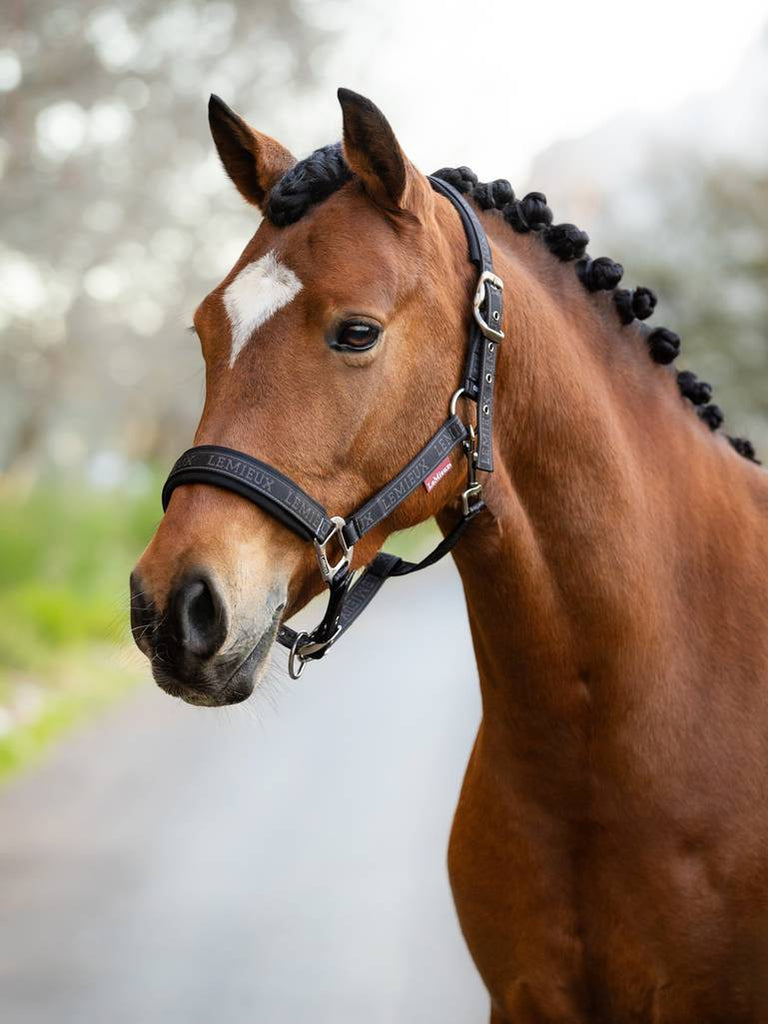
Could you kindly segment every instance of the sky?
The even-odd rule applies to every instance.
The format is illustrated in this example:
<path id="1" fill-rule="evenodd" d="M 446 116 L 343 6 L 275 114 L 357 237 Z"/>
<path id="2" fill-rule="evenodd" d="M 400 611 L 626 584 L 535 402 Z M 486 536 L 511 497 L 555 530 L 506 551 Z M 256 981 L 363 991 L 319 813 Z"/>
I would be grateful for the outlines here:
<path id="1" fill-rule="evenodd" d="M 426 172 L 445 165 L 469 164 L 483 178 L 506 176 L 514 182 L 524 178 L 535 154 L 558 139 L 580 135 L 623 112 L 663 113 L 691 97 L 720 89 L 737 70 L 740 60 L 768 24 L 766 0 L 732 0 L 728 5 L 652 0 L 635 3 L 591 4 L 583 1 L 542 0 L 526 3 L 467 0 L 359 0 L 353 3 L 308 3 L 310 16 L 341 31 L 341 41 L 316 71 L 328 85 L 286 131 L 295 141 L 317 132 L 317 145 L 338 135 L 335 85 L 344 85 L 369 95 L 387 115 L 409 156 Z"/>

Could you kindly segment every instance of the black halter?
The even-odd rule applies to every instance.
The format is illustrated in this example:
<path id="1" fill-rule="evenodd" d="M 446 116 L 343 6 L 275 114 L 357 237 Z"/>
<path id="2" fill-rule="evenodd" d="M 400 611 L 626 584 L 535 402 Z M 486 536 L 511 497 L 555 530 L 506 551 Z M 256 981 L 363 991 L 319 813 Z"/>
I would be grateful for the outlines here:
<path id="1" fill-rule="evenodd" d="M 218 445 L 204 445 L 188 449 L 172 468 L 161 494 L 164 511 L 176 486 L 200 482 L 231 490 L 259 506 L 303 539 L 313 541 L 321 575 L 329 588 L 328 606 L 321 622 L 308 634 L 282 624 L 276 641 L 289 650 L 289 674 L 298 679 L 307 661 L 321 658 L 366 608 L 388 577 L 406 575 L 435 564 L 454 547 L 468 524 L 485 506 L 476 470 L 492 471 L 493 386 L 498 342 L 502 341 L 502 281 L 494 275 L 490 247 L 484 230 L 472 208 L 453 186 L 435 177 L 430 177 L 431 186 L 453 204 L 462 220 L 468 242 L 469 258 L 479 271 L 463 383 L 451 398 L 448 419 L 394 479 L 348 517 L 332 516 L 293 481 L 273 467 L 249 455 Z M 462 517 L 435 549 L 419 563 L 411 563 L 387 553 L 379 553 L 354 581 L 351 566 L 354 546 L 368 531 L 380 523 L 419 486 L 441 470 L 451 452 L 461 444 L 467 460 L 467 486 L 462 495 Z M 457 400 L 463 395 L 477 404 L 477 429 L 463 423 L 456 413 Z M 328 546 L 334 540 L 341 554 L 335 565 L 329 561 Z"/>

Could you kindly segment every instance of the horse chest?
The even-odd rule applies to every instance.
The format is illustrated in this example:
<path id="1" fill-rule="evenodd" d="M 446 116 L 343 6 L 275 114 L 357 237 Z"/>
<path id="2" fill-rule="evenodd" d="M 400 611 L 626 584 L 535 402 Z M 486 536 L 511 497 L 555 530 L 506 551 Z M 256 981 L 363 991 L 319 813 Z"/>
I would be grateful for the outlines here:
<path id="1" fill-rule="evenodd" d="M 496 1021 L 628 1024 L 744 1024 L 768 1019 L 768 858 L 763 851 L 768 848 L 768 822 L 763 814 L 733 824 L 735 835 L 720 835 L 667 819 L 665 808 L 654 804 L 661 791 L 627 797 L 623 815 L 611 800 L 613 817 L 600 822 L 553 812 L 511 783 L 490 753 L 481 728 L 456 812 L 449 852 L 449 868 L 455 901 L 467 943 L 495 1003 Z"/>

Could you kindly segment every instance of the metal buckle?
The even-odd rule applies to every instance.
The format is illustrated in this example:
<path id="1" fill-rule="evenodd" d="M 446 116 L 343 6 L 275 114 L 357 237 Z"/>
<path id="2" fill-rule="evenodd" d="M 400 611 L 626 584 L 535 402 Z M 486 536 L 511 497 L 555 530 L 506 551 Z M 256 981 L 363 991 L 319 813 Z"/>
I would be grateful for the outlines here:
<path id="1" fill-rule="evenodd" d="M 472 424 L 467 424 L 468 438 L 464 441 L 463 445 L 467 460 L 467 487 L 461 495 L 463 515 L 466 519 L 473 510 L 470 505 L 470 499 L 476 498 L 478 502 L 482 502 L 483 486 L 477 480 L 476 475 L 477 471 L 478 453 L 477 447 L 478 441 L 476 431 Z"/>
<path id="2" fill-rule="evenodd" d="M 465 518 L 469 516 L 472 510 L 470 500 L 475 497 L 478 501 L 482 500 L 483 486 L 476 479 L 478 457 L 477 444 L 477 433 L 472 423 L 466 424 L 467 436 L 463 443 L 463 447 L 467 460 L 467 487 L 461 495 L 463 513 Z M 453 393 L 450 404 L 450 414 L 455 416 L 458 401 L 461 396 L 467 394 L 462 386 Z"/>
<path id="3" fill-rule="evenodd" d="M 473 510 L 470 505 L 470 498 L 476 498 L 479 502 L 482 498 L 483 488 L 482 484 L 475 482 L 468 487 L 461 495 L 463 513 L 465 518 L 468 517 Z"/>
<path id="4" fill-rule="evenodd" d="M 331 646 L 342 632 L 339 624 L 333 636 L 324 641 L 309 641 L 310 634 L 303 632 L 298 633 L 289 653 L 288 664 L 288 671 L 291 679 L 296 680 L 300 678 L 308 661 L 312 655 Z"/>
<path id="5" fill-rule="evenodd" d="M 486 298 L 486 284 L 503 291 L 504 286 L 501 278 L 488 271 L 483 271 L 479 277 L 475 294 L 473 300 L 473 312 L 474 318 L 485 337 L 490 339 L 500 341 L 505 337 L 503 330 L 494 327 L 485 320 L 480 310 Z"/>
<path id="6" fill-rule="evenodd" d="M 324 581 L 329 585 L 338 573 L 350 565 L 354 551 L 354 545 L 348 545 L 343 533 L 343 529 L 346 524 L 345 518 L 338 516 L 331 516 L 330 521 L 334 524 L 334 528 L 325 540 L 321 543 L 316 540 L 314 542 L 315 550 L 320 572 Z M 328 544 L 334 537 L 338 538 L 343 553 L 337 564 L 331 565 L 326 554 L 326 548 Z"/>

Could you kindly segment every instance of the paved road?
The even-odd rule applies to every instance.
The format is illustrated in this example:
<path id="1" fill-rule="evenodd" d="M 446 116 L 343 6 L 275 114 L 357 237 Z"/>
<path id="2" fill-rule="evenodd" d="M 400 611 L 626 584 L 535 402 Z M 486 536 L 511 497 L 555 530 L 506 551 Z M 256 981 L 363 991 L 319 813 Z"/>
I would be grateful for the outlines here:
<path id="1" fill-rule="evenodd" d="M 0 793 L 0 1021 L 4 1024 L 385 1024 L 467 1024 L 486 1020 L 486 999 L 460 938 L 443 863 L 450 819 L 479 714 L 475 673 L 458 580 L 452 566 L 395 582 L 325 663 L 310 667 L 300 682 L 271 684 L 269 700 L 259 697 L 236 709 L 192 709 L 150 686 L 61 745 L 46 763 Z"/>

